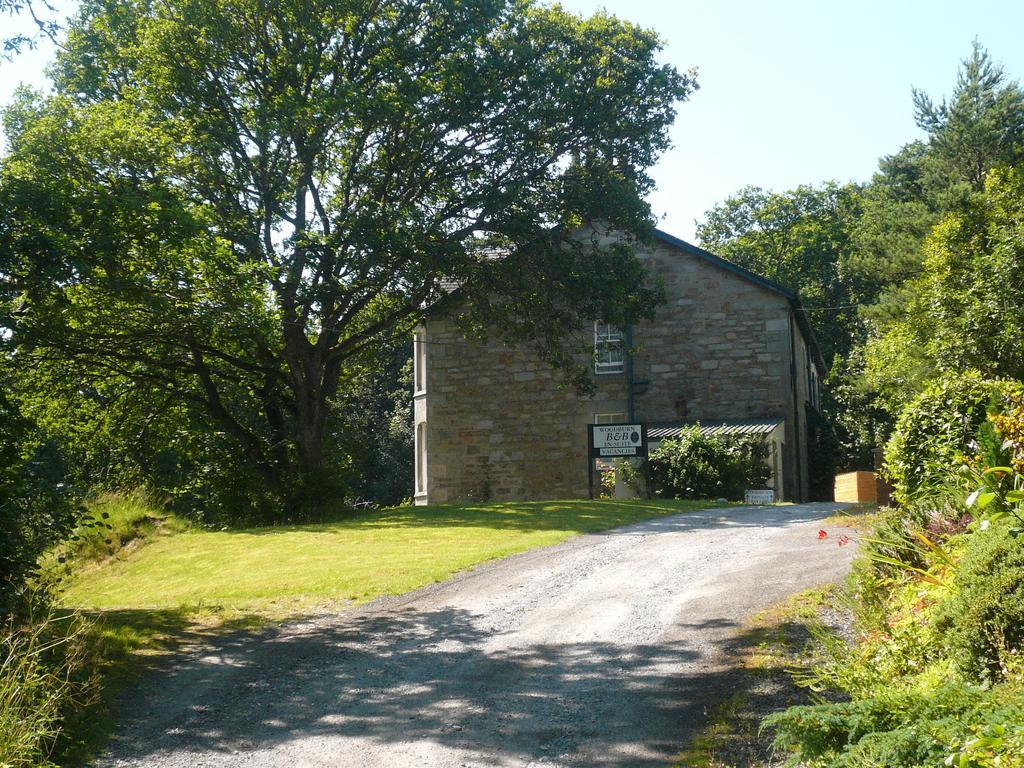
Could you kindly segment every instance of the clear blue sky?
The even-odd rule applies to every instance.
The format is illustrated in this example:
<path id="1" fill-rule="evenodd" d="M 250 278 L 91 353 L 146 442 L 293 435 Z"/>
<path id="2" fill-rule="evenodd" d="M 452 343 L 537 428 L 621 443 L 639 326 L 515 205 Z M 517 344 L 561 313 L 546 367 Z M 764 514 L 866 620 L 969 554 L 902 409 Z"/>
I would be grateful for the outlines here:
<path id="1" fill-rule="evenodd" d="M 952 89 L 959 60 L 968 54 L 972 39 L 978 38 L 1014 79 L 1024 78 L 1024 3 L 1019 0 L 846 0 L 761 0 L 561 0 L 566 8 L 586 15 L 602 9 L 658 31 L 666 43 L 664 59 L 683 69 L 698 66 L 701 89 L 680 110 L 672 134 L 674 146 L 653 171 L 659 188 L 650 199 L 664 229 L 692 240 L 694 223 L 710 207 L 744 185 L 782 190 L 802 183 L 869 179 L 879 158 L 920 135 L 913 122 L 910 87 L 916 86 L 939 98 Z M 46 48 L 0 65 L 0 104 L 6 103 L 18 81 L 42 84 L 42 68 L 52 52 Z"/>

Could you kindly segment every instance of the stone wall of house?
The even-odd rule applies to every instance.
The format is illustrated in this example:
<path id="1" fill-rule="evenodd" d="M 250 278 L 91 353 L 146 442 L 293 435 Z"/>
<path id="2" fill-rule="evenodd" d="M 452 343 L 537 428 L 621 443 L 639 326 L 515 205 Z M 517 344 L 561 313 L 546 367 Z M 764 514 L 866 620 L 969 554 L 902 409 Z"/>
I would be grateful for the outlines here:
<path id="1" fill-rule="evenodd" d="M 663 245 L 641 253 L 653 274 L 664 281 L 668 301 L 658 309 L 654 321 L 638 324 L 634 332 L 635 379 L 651 381 L 636 397 L 636 417 L 648 421 L 741 419 L 759 417 L 785 417 L 790 393 L 789 354 L 789 304 L 785 298 L 705 261 Z"/>
<path id="2" fill-rule="evenodd" d="M 588 493 L 587 425 L 601 416 L 629 413 L 625 373 L 596 376 L 597 394 L 586 398 L 561 385 L 558 375 L 529 351 L 466 341 L 451 321 L 439 318 L 426 323 L 425 407 L 416 411 L 424 417 L 428 492 L 417 500 L 433 503 L 463 499 L 531 499 L 585 497 Z M 784 296 L 661 241 L 637 252 L 664 287 L 668 301 L 657 309 L 654 321 L 639 323 L 634 329 L 634 380 L 648 382 L 635 389 L 634 420 L 660 422 L 757 418 L 786 419 L 786 447 L 782 459 L 787 489 L 798 488 L 798 441 L 793 418 L 799 414 L 792 395 L 791 344 L 800 345 L 800 331 L 793 327 L 789 303 Z M 797 367 L 797 384 L 806 377 Z"/>
<path id="3" fill-rule="evenodd" d="M 582 398 L 545 363 L 528 350 L 505 347 L 499 342 L 484 344 L 466 341 L 454 324 L 446 319 L 427 322 L 425 338 L 427 498 L 431 504 L 457 500 L 581 498 L 588 495 L 587 430 L 594 409 L 624 411 L 625 381 L 621 376 L 590 398 Z"/>

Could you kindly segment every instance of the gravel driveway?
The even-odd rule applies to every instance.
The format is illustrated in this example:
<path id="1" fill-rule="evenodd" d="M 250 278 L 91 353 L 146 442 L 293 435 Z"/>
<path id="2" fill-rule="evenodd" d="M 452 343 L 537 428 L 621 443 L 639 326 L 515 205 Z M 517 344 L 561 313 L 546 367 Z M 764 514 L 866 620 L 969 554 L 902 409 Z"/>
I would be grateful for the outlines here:
<path id="1" fill-rule="evenodd" d="M 657 519 L 486 564 L 449 581 L 397 598 L 383 599 L 335 616 L 298 622 L 261 633 L 228 637 L 213 649 L 182 660 L 173 669 L 144 680 L 126 696 L 120 730 L 101 766 L 216 767 L 322 766 L 392 768 L 454 768 L 464 766 L 664 766 L 701 721 L 706 706 L 729 692 L 729 671 L 717 665 L 717 653 L 746 617 L 804 588 L 840 579 L 850 565 L 853 547 L 836 547 L 837 528 L 819 542 L 819 523 L 839 505 L 811 504 L 797 506 L 717 509 Z"/>

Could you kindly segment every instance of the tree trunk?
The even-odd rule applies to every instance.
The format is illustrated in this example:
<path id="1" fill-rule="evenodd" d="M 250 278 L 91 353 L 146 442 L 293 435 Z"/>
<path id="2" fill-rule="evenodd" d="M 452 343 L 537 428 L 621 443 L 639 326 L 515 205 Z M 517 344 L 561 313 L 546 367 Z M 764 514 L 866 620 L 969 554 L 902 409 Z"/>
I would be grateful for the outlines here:
<path id="1" fill-rule="evenodd" d="M 293 384 L 295 395 L 295 436 L 297 452 L 298 474 L 303 478 L 313 478 L 322 471 L 324 463 L 323 446 L 326 423 L 327 402 L 316 367 L 308 366 Z"/>
<path id="2" fill-rule="evenodd" d="M 323 430 L 320 424 L 319 416 L 315 409 L 300 409 L 297 421 L 297 432 L 296 437 L 298 456 L 298 467 L 300 475 L 310 477 L 318 473 L 323 467 Z"/>

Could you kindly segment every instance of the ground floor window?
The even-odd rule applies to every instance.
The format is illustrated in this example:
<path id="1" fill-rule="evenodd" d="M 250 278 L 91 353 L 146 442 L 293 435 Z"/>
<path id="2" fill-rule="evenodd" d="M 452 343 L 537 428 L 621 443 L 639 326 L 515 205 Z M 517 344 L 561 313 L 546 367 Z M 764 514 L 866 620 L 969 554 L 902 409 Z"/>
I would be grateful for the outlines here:
<path id="1" fill-rule="evenodd" d="M 425 422 L 421 422 L 417 424 L 415 437 L 416 443 L 416 489 L 417 493 L 424 493 L 426 490 L 426 457 L 425 434 Z"/>

